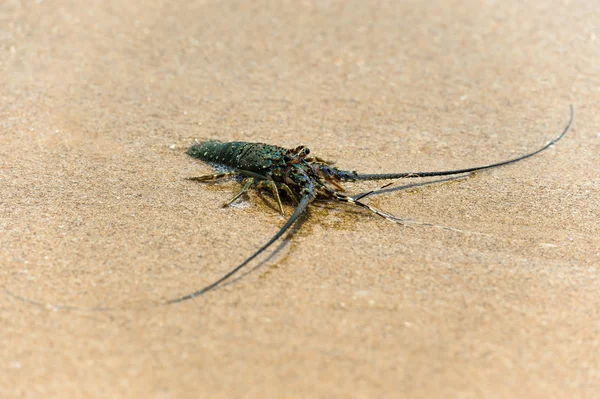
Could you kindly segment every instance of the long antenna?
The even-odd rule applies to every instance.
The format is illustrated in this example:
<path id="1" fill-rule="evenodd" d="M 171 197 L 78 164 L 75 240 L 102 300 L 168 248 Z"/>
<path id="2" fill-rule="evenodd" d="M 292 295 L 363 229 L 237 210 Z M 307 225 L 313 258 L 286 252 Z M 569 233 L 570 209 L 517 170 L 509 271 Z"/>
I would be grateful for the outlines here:
<path id="1" fill-rule="evenodd" d="M 251 261 L 268 248 L 289 229 L 306 209 L 308 205 L 315 197 L 310 195 L 305 195 L 302 199 L 292 215 L 285 224 L 270 240 L 244 261 L 226 274 L 214 282 L 194 292 L 181 297 L 169 300 L 164 303 L 166 305 L 182 302 L 204 294 L 216 288 L 235 274 L 244 267 Z"/>
<path id="2" fill-rule="evenodd" d="M 204 294 L 216 288 L 221 284 L 230 278 L 260 254 L 266 250 L 292 226 L 306 209 L 315 196 L 305 195 L 302 199 L 292 215 L 280 230 L 264 245 L 239 265 L 214 282 L 194 292 L 184 296 L 166 301 L 162 305 L 174 304 L 188 300 Z M 59 305 L 35 301 L 12 293 L 7 289 L 4 291 L 10 296 L 18 300 L 38 306 L 46 308 L 76 311 L 105 311 L 118 310 L 122 308 L 99 307 L 93 308 L 87 308 L 71 306 Z"/>
<path id="3" fill-rule="evenodd" d="M 518 162 L 533 156 L 545 150 L 563 138 L 570 128 L 574 118 L 574 110 L 573 105 L 570 105 L 570 118 L 566 126 L 560 135 L 541 148 L 535 151 L 519 157 L 505 161 L 488 165 L 462 169 L 442 171 L 424 172 L 387 173 L 381 174 L 358 174 L 353 178 L 356 180 L 381 180 L 388 179 L 411 178 L 416 178 L 453 175 L 478 171 L 502 166 Z"/>

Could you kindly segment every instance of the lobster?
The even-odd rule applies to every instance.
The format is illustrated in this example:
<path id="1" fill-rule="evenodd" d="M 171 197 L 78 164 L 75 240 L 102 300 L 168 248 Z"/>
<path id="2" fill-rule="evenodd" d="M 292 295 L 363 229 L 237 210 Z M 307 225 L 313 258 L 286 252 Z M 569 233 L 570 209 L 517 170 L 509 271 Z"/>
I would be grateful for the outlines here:
<path id="1" fill-rule="evenodd" d="M 227 206 L 251 188 L 266 188 L 271 190 L 281 214 L 284 214 L 280 193 L 285 193 L 296 205 L 294 212 L 276 234 L 244 261 L 214 282 L 194 292 L 165 302 L 165 304 L 173 304 L 188 300 L 204 294 L 216 288 L 230 278 L 267 249 L 289 229 L 307 209 L 311 202 L 318 198 L 332 199 L 364 208 L 388 220 L 399 223 L 405 221 L 361 201 L 365 197 L 374 193 L 372 191 L 353 197 L 343 194 L 344 189 L 340 183 L 348 182 L 444 176 L 465 174 L 499 167 L 515 163 L 534 156 L 560 141 L 570 129 L 574 116 L 574 110 L 571 104 L 569 121 L 560 135 L 537 150 L 512 159 L 482 166 L 442 171 L 389 173 L 366 174 L 338 169 L 333 164 L 318 157 L 311 157 L 309 148 L 302 146 L 291 149 L 260 143 L 207 141 L 194 143 L 187 151 L 188 155 L 206 162 L 229 167 L 230 171 L 187 178 L 190 180 L 204 182 L 237 175 L 243 178 L 241 189 L 223 205 Z"/>

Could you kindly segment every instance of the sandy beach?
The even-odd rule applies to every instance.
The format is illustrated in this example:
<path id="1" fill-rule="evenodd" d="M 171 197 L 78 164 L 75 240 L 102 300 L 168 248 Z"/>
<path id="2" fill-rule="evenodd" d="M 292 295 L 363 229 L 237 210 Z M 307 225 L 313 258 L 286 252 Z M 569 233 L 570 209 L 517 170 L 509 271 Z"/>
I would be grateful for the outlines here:
<path id="1" fill-rule="evenodd" d="M 0 7 L 0 397 L 237 398 L 444 398 L 594 398 L 600 391 L 600 8 L 587 1 L 441 1 L 427 2 L 365 1 L 147 1 L 3 0 Z M 417 224 L 397 225 L 356 207 L 331 201 L 316 201 L 292 230 L 228 284 L 193 300 L 166 306 L 163 302 L 192 292 L 220 278 L 270 239 L 285 222 L 269 192 L 252 190 L 226 209 L 221 206 L 240 186 L 235 180 L 203 184 L 185 178 L 213 172 L 212 167 L 185 154 L 193 140 L 264 142 L 289 148 L 304 145 L 342 169 L 368 173 L 446 170 L 498 162 L 535 150 L 560 134 L 568 121 L 570 103 L 575 109 L 574 125 L 562 141 L 529 160 L 452 181 L 408 187 L 417 181 L 395 181 L 393 191 L 365 198 L 365 202 Z M 375 189 L 387 182 L 344 183 L 349 195 Z M 286 216 L 292 215 L 294 203 L 284 202 Z"/>

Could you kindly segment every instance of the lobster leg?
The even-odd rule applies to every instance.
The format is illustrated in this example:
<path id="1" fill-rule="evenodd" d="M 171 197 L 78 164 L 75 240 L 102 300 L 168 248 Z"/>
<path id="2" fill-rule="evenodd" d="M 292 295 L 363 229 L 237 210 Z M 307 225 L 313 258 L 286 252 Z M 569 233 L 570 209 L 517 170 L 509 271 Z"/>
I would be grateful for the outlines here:
<path id="1" fill-rule="evenodd" d="M 282 203 L 278 192 L 278 188 L 276 183 L 272 180 L 264 180 L 257 182 L 255 186 L 257 188 L 262 188 L 266 187 L 271 189 L 274 197 L 278 205 L 280 213 L 285 216 Z"/>
<path id="2" fill-rule="evenodd" d="M 226 207 L 236 200 L 244 193 L 249 189 L 254 182 L 254 178 L 250 177 L 243 179 L 243 185 L 241 189 L 231 198 L 226 202 L 223 205 L 223 207 Z"/>
<path id="3" fill-rule="evenodd" d="M 299 204 L 299 202 L 296 196 L 288 185 L 284 183 L 276 183 L 278 189 L 284 190 L 288 197 L 294 201 L 294 203 Z"/>
<path id="4" fill-rule="evenodd" d="M 345 188 L 338 183 L 332 179 L 330 179 L 326 178 L 325 181 L 326 181 L 337 188 L 340 191 L 345 191 Z"/>
<path id="5" fill-rule="evenodd" d="M 232 171 L 231 172 L 227 172 L 217 173 L 186 178 L 187 180 L 198 181 L 210 181 L 219 179 L 232 176 L 237 172 Z"/>

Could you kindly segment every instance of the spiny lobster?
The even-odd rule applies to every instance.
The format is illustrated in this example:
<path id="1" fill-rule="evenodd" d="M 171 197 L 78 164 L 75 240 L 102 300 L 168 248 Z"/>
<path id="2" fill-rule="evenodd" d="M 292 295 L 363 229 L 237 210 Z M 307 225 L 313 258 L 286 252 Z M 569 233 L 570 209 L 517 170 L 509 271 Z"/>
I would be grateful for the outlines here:
<path id="1" fill-rule="evenodd" d="M 203 161 L 231 167 L 231 171 L 188 178 L 197 181 L 209 181 L 235 175 L 243 176 L 242 188 L 223 205 L 228 206 L 251 187 L 271 189 L 280 212 L 284 214 L 279 192 L 283 192 L 297 205 L 292 215 L 275 235 L 243 262 L 214 282 L 190 294 L 169 300 L 164 304 L 173 304 L 194 298 L 215 288 L 235 274 L 268 248 L 288 230 L 306 210 L 309 204 L 318 197 L 327 198 L 359 206 L 391 221 L 402 223 L 401 219 L 362 202 L 360 200 L 374 192 L 368 192 L 356 197 L 351 197 L 341 193 L 345 189 L 337 182 L 350 182 L 372 180 L 385 180 L 442 176 L 465 174 L 515 163 L 538 154 L 562 139 L 569 130 L 575 115 L 571 104 L 569 121 L 560 135 L 539 149 L 516 158 L 483 166 L 443 171 L 364 174 L 351 171 L 340 170 L 321 158 L 309 156 L 310 151 L 305 145 L 290 149 L 261 143 L 209 141 L 194 143 L 186 153 Z"/>

